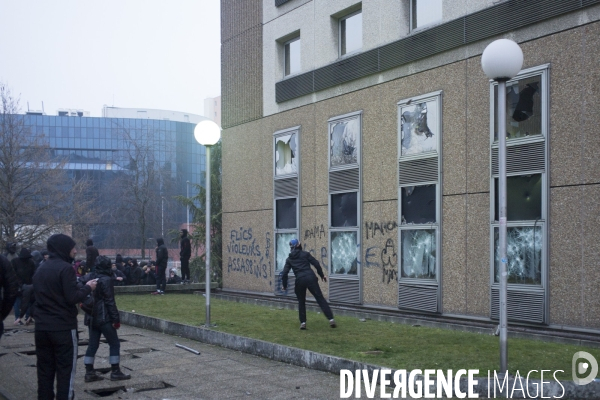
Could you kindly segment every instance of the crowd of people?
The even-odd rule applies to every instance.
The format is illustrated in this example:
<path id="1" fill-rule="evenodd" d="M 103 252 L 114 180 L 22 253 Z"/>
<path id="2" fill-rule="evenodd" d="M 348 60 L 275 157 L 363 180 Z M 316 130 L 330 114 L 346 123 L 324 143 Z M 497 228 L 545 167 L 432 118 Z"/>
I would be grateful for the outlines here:
<path id="1" fill-rule="evenodd" d="M 18 247 L 16 243 L 8 243 L 5 252 L 0 255 L 0 339 L 4 331 L 3 322 L 13 308 L 15 317 L 14 325 L 20 325 L 35 322 L 35 342 L 37 359 L 38 399 L 72 399 L 74 394 L 73 382 L 77 360 L 78 333 L 77 326 L 78 307 L 85 312 L 84 325 L 88 327 L 89 343 L 84 359 L 86 383 L 103 379 L 94 369 L 95 356 L 103 335 L 109 345 L 110 379 L 114 381 L 130 379 L 130 375 L 123 373 L 120 368 L 120 342 L 116 331 L 120 328 L 119 314 L 114 297 L 114 287 L 126 285 L 155 285 L 156 289 L 152 294 L 163 295 L 167 284 L 178 284 L 189 283 L 190 242 L 185 228 L 181 232 L 181 248 L 180 257 L 184 279 L 178 276 L 175 269 L 171 269 L 167 279 L 168 251 L 162 238 L 157 238 L 156 260 L 138 262 L 136 258 L 118 256 L 113 260 L 100 254 L 90 238 L 86 243 L 86 259 L 76 260 L 76 243 L 69 235 L 55 234 L 49 238 L 43 251 L 31 251 L 23 246 L 17 254 Z"/>

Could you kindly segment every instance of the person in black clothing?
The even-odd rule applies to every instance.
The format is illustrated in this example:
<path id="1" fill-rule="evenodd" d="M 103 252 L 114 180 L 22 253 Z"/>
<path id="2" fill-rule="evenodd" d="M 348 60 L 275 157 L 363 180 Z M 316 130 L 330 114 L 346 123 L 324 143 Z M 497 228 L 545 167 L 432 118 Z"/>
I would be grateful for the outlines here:
<path id="1" fill-rule="evenodd" d="M 2 294 L 0 298 L 0 338 L 2 337 L 4 330 L 4 326 L 3 322 L 10 312 L 17 296 L 18 288 L 17 278 L 12 265 L 4 255 L 0 255 L 0 286 Z"/>
<path id="2" fill-rule="evenodd" d="M 95 265 L 95 261 L 98 256 L 99 256 L 99 252 L 95 246 L 93 245 L 93 241 L 91 238 L 86 241 L 86 266 L 92 270 L 92 272 Z"/>
<path id="3" fill-rule="evenodd" d="M 131 258 L 128 263 L 129 263 L 130 267 L 129 278 L 129 284 L 132 285 L 139 285 L 141 284 L 141 280 L 143 273 L 142 269 L 138 266 L 137 259 L 133 258 Z"/>
<path id="4" fill-rule="evenodd" d="M 84 364 L 86 369 L 85 382 L 91 382 L 104 379 L 96 373 L 93 366 L 95 359 L 95 355 L 99 347 L 101 335 L 103 334 L 109 345 L 109 361 L 111 365 L 111 372 L 110 379 L 113 381 L 130 379 L 131 376 L 122 372 L 119 365 L 120 361 L 120 342 L 118 338 L 117 331 L 120 327 L 120 319 L 114 296 L 114 282 L 112 278 L 112 266 L 109 258 L 104 256 L 96 257 L 95 271 L 85 276 L 84 281 L 88 281 L 93 279 L 97 279 L 98 283 L 97 289 L 94 293 L 94 310 L 91 315 L 86 313 L 84 323 L 89 329 L 89 344 L 84 359 Z"/>
<path id="5" fill-rule="evenodd" d="M 324 314 L 327 318 L 331 327 L 334 328 L 337 326 L 332 312 L 320 289 L 318 279 L 310 265 L 312 264 L 316 269 L 323 282 L 327 282 L 319 262 L 309 253 L 302 250 L 302 246 L 297 239 L 293 239 L 289 242 L 291 251 L 286 261 L 282 274 L 282 287 L 284 291 L 287 290 L 288 274 L 291 268 L 295 276 L 295 293 L 297 297 L 299 305 L 299 318 L 301 323 L 300 328 L 302 330 L 306 329 L 306 308 L 305 301 L 307 288 L 316 300 Z"/>
<path id="6" fill-rule="evenodd" d="M 157 290 L 151 294 L 163 295 L 166 287 L 166 272 L 168 261 L 168 250 L 164 242 L 163 238 L 157 238 L 156 259 L 157 272 L 156 275 L 156 286 Z"/>
<path id="7" fill-rule="evenodd" d="M 33 277 L 33 286 L 35 298 L 35 340 L 37 360 L 38 399 L 54 399 L 54 382 L 56 378 L 56 400 L 72 399 L 74 395 L 73 384 L 75 376 L 78 347 L 77 320 L 78 311 L 76 304 L 82 302 L 96 287 L 96 280 L 89 280 L 86 285 L 78 287 L 76 275 L 71 264 L 77 252 L 73 238 L 63 234 L 54 234 L 47 241 L 47 247 L 49 254 L 49 258 L 39 266 Z"/>
<path id="8" fill-rule="evenodd" d="M 31 285 L 33 276 L 35 271 L 35 264 L 29 249 L 23 247 L 19 253 L 18 257 L 13 259 L 11 263 L 16 274 L 19 287 L 19 292 L 16 300 L 14 304 L 15 325 L 22 325 L 23 323 L 20 317 L 21 304 L 22 300 L 23 285 Z M 29 320 L 30 313 L 27 311 L 25 315 L 25 320 Z"/>
<path id="9" fill-rule="evenodd" d="M 169 278 L 167 281 L 168 284 L 179 284 L 183 283 L 182 278 L 177 275 L 175 270 L 173 269 L 171 269 Z"/>
<path id="10" fill-rule="evenodd" d="M 117 268 L 116 263 L 112 263 L 111 268 L 112 272 L 112 276 L 114 283 L 115 286 L 124 286 L 126 282 L 125 281 L 125 275 Z"/>
<path id="11" fill-rule="evenodd" d="M 191 243 L 189 238 L 187 229 L 182 229 L 180 234 L 181 238 L 180 245 L 180 252 L 181 272 L 182 276 L 181 277 L 183 283 L 189 283 L 190 279 L 190 275 L 189 262 L 191 255 Z"/>
<path id="12" fill-rule="evenodd" d="M 144 269 L 143 284 L 148 285 L 156 285 L 156 280 L 155 265 L 153 261 L 151 261 Z"/>

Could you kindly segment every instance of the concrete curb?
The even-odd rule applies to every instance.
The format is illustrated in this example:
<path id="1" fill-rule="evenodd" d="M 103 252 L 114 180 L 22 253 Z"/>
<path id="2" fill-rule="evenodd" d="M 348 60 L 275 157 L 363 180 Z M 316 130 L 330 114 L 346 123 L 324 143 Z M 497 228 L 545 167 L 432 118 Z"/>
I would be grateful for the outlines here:
<path id="1" fill-rule="evenodd" d="M 212 330 L 159 319 L 135 313 L 119 311 L 122 323 L 136 327 L 194 340 L 290 364 L 332 373 L 339 375 L 343 368 L 351 371 L 366 370 L 371 378 L 375 370 L 387 369 L 378 366 L 286 346 Z M 564 393 L 560 398 L 579 399 L 600 399 L 600 382 L 593 382 L 584 386 L 579 386 L 570 381 L 564 381 L 558 382 L 553 379 L 544 380 L 544 392 L 540 393 L 540 380 L 531 379 L 527 383 L 523 378 L 515 383 L 514 379 L 510 378 L 503 394 L 508 395 L 506 391 L 510 388 L 516 388 L 512 398 L 525 398 L 521 394 L 531 393 L 533 398 L 549 398 Z M 483 397 L 488 397 L 488 378 L 477 378 L 476 393 Z M 460 389 L 463 393 L 467 393 L 467 379 L 463 378 L 460 381 Z M 423 382 L 424 377 L 418 374 L 416 381 Z M 435 383 L 430 390 L 435 393 Z M 406 371 L 407 377 L 411 371 Z M 500 390 L 495 395 L 500 396 Z"/>

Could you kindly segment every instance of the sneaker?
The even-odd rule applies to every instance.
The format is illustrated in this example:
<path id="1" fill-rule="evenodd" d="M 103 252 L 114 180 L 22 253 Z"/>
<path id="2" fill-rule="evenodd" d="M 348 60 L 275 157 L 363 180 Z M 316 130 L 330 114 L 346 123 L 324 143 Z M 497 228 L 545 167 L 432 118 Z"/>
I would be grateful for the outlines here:
<path id="1" fill-rule="evenodd" d="M 130 379 L 132 375 L 124 374 L 120 369 L 114 372 L 111 372 L 110 379 L 111 381 L 126 380 Z"/>
<path id="2" fill-rule="evenodd" d="M 89 372 L 86 372 L 84 379 L 86 383 L 103 380 L 104 379 L 95 372 L 97 371 L 93 371 Z"/>
<path id="3" fill-rule="evenodd" d="M 306 324 L 304 321 L 302 324 L 301 322 L 300 329 L 301 330 L 306 330 Z"/>
<path id="4" fill-rule="evenodd" d="M 337 325 L 334 319 L 330 319 L 332 320 L 329 320 L 330 327 L 332 328 L 336 328 L 337 326 Z"/>

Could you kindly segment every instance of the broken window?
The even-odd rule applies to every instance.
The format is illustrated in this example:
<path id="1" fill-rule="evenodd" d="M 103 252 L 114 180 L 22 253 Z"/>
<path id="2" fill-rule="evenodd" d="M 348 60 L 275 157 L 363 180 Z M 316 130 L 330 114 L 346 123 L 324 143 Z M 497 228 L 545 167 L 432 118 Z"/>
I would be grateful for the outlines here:
<path id="1" fill-rule="evenodd" d="M 351 192 L 349 193 L 331 194 L 331 227 L 344 227 L 357 226 L 357 192 Z"/>
<path id="2" fill-rule="evenodd" d="M 508 261 L 507 268 L 508 275 L 507 280 L 508 283 L 526 284 L 532 284 L 541 285 L 542 248 L 543 242 L 542 226 L 515 227 L 507 227 L 506 250 L 506 257 Z M 499 281 L 499 228 L 494 228 L 494 242 L 495 246 L 494 257 L 494 279 L 497 284 Z"/>
<path id="3" fill-rule="evenodd" d="M 542 216 L 542 178 L 541 174 L 532 174 L 534 175 L 515 176 L 507 177 L 507 208 L 506 212 L 508 221 L 541 220 Z M 495 179 L 495 221 L 499 221 L 499 198 L 498 179 Z"/>
<path id="4" fill-rule="evenodd" d="M 356 231 L 337 231 L 335 232 L 331 232 L 331 273 L 336 274 L 357 275 L 358 266 L 357 253 L 358 244 Z"/>
<path id="5" fill-rule="evenodd" d="M 289 255 L 290 249 L 289 242 L 296 237 L 296 233 L 276 233 L 276 261 L 275 270 L 281 270 L 284 268 L 286 260 Z"/>
<path id="6" fill-rule="evenodd" d="M 295 131 L 293 134 L 279 136 L 275 138 L 275 175 L 283 175 L 297 173 L 297 161 L 296 157 L 297 151 L 297 135 Z"/>
<path id="7" fill-rule="evenodd" d="M 507 83 L 506 88 L 506 139 L 512 139 L 542 134 L 542 108 L 541 75 L 531 77 L 522 79 L 512 82 Z M 494 87 L 494 115 L 497 115 L 497 84 Z M 494 134 L 494 140 L 497 141 L 498 121 L 495 119 Z"/>
<path id="8" fill-rule="evenodd" d="M 330 162 L 332 167 L 358 163 L 358 151 L 360 127 L 360 122 L 359 118 L 354 118 L 349 120 L 338 122 L 330 123 Z"/>
<path id="9" fill-rule="evenodd" d="M 420 229 L 418 230 L 401 230 L 401 272 L 403 278 L 436 279 L 436 229 Z"/>
<path id="10" fill-rule="evenodd" d="M 292 198 L 288 199 L 276 200 L 276 228 L 281 229 L 291 229 L 296 228 L 297 224 L 297 218 L 296 214 L 297 210 L 296 205 L 296 198 Z"/>
<path id="11" fill-rule="evenodd" d="M 401 156 L 417 154 L 437 150 L 438 135 L 437 128 L 439 125 L 439 109 L 437 100 L 433 100 L 410 105 L 405 105 L 400 108 L 401 141 Z"/>
<path id="12" fill-rule="evenodd" d="M 437 193 L 436 189 L 436 185 L 425 185 L 423 186 L 415 186 L 403 187 L 401 190 L 401 208 L 402 212 L 401 221 L 402 224 L 419 224 L 436 223 L 436 197 Z"/>
<path id="13" fill-rule="evenodd" d="M 362 47 L 362 10 L 349 15 L 340 20 L 340 56 L 360 50 Z"/>
<path id="14" fill-rule="evenodd" d="M 433 24 L 442 20 L 442 0 L 411 0 L 411 29 L 413 30 L 422 28 Z"/>

